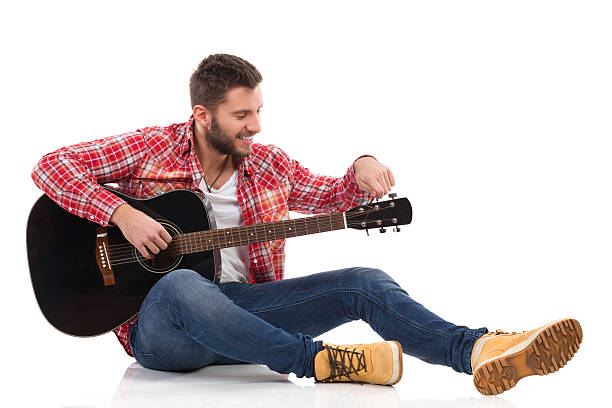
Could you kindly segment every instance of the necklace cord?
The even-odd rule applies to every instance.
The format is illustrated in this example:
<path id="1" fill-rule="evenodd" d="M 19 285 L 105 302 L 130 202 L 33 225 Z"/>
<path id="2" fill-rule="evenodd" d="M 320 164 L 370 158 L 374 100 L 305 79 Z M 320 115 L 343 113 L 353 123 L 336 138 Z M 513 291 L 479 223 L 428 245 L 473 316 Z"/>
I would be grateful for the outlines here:
<path id="1" fill-rule="evenodd" d="M 210 186 L 208 184 L 206 180 L 206 176 L 205 173 L 203 178 L 207 189 L 210 194 L 212 192 L 211 187 L 214 186 L 214 185 L 219 178 L 223 171 L 226 165 L 228 159 L 230 155 L 228 154 L 225 159 L 221 168 L 218 174 Z"/>

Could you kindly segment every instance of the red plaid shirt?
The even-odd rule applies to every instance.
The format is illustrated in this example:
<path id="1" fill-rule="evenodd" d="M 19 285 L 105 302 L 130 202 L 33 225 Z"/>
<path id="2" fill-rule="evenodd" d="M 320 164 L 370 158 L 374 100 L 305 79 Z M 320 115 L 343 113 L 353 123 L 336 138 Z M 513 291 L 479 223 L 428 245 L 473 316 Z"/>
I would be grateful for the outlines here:
<path id="1" fill-rule="evenodd" d="M 176 189 L 188 189 L 203 193 L 198 187 L 203 177 L 203 171 L 193 148 L 193 116 L 188 122 L 164 127 L 148 127 L 132 132 L 66 147 L 45 155 L 33 169 L 32 177 L 36 185 L 53 200 L 69 212 L 104 226 L 108 225 L 113 211 L 125 201 L 100 186 L 109 183 L 115 183 L 114 188 L 136 198 L 147 198 Z M 237 197 L 246 225 L 289 219 L 289 210 L 311 214 L 345 211 L 373 197 L 358 187 L 352 164 L 343 178 L 334 178 L 314 174 L 284 153 L 280 148 L 270 145 L 252 144 L 253 154 L 239 161 Z M 249 245 L 250 271 L 250 283 L 258 283 L 282 279 L 284 275 L 285 239 Z M 137 315 L 114 330 L 127 353 L 132 356 L 128 340 L 129 328 L 137 319 Z"/>

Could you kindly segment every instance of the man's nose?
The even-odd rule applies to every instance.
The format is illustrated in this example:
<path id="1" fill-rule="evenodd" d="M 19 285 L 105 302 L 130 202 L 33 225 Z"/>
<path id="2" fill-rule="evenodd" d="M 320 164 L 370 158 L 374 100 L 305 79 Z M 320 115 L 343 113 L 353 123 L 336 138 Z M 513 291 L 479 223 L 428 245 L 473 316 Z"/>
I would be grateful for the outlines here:
<path id="1" fill-rule="evenodd" d="M 260 114 L 257 114 L 252 116 L 246 128 L 249 132 L 255 133 L 259 133 L 261 130 L 261 121 L 259 115 Z"/>

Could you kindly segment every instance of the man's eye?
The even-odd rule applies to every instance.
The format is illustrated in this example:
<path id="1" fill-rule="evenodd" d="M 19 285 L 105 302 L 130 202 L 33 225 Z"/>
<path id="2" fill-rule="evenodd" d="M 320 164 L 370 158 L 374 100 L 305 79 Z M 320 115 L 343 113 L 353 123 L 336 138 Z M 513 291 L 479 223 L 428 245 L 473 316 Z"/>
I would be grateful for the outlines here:
<path id="1" fill-rule="evenodd" d="M 236 118 L 240 119 L 244 119 L 248 116 L 245 114 L 241 115 L 236 116 Z"/>

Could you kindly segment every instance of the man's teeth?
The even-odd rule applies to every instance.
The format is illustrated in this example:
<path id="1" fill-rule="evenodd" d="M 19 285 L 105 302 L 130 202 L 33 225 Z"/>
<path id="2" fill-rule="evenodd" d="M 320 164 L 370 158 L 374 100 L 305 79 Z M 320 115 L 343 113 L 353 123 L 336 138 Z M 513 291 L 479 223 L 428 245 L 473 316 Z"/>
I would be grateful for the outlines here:
<path id="1" fill-rule="evenodd" d="M 238 136 L 239 140 L 240 139 L 250 140 L 253 139 L 253 136 Z"/>

